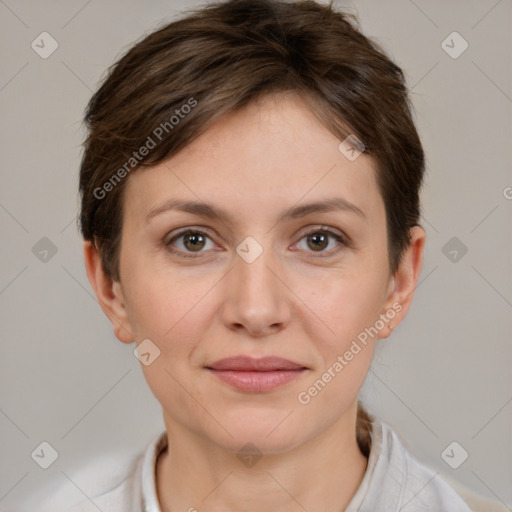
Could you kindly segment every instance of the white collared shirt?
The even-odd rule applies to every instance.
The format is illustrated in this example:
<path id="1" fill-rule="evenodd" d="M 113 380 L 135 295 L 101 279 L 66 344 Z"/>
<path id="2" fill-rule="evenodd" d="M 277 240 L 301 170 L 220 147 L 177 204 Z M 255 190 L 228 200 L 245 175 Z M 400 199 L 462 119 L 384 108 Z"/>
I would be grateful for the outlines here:
<path id="1" fill-rule="evenodd" d="M 385 423 L 376 418 L 373 422 L 371 435 L 372 443 L 366 471 L 362 481 L 345 512 L 471 512 L 470 508 L 438 474 L 420 462 L 408 452 L 394 431 Z M 167 446 L 167 433 L 163 432 L 152 441 L 144 453 L 135 459 L 125 476 L 118 479 L 120 483 L 110 490 L 90 500 L 85 500 L 65 512 L 97 512 L 98 508 L 105 512 L 162 512 L 158 500 L 156 488 L 155 471 L 158 456 Z"/>

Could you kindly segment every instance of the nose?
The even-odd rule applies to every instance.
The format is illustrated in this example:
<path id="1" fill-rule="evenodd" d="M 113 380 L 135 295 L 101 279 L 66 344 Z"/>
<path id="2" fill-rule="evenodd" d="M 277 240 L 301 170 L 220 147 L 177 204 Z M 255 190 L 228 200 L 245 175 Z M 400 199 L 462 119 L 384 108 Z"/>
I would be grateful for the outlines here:
<path id="1" fill-rule="evenodd" d="M 266 248 L 254 261 L 250 262 L 235 253 L 232 270 L 228 273 L 225 285 L 225 297 L 222 308 L 222 320 L 229 329 L 240 332 L 244 331 L 252 337 L 262 337 L 279 332 L 288 324 L 291 316 L 290 292 L 284 282 L 278 259 L 274 257 L 271 249 Z"/>

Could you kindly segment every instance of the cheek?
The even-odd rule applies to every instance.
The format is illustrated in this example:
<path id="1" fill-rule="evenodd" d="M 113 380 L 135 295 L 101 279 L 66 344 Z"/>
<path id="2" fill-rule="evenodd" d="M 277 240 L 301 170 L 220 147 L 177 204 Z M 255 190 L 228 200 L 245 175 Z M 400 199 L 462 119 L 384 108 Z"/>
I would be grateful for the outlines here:
<path id="1" fill-rule="evenodd" d="M 172 340 L 178 336 L 181 340 L 186 332 L 188 337 L 194 337 L 194 332 L 200 327 L 197 322 L 197 311 L 201 309 L 201 303 L 205 302 L 206 297 L 211 284 L 203 279 L 183 281 L 155 272 L 149 278 L 135 281 L 131 289 L 131 296 L 135 299 L 131 301 L 130 320 L 138 341 L 141 337 L 154 337 L 156 344 L 173 346 Z"/>
<path id="2" fill-rule="evenodd" d="M 379 316 L 381 305 L 381 296 L 375 285 L 376 279 L 362 279 L 356 275 L 349 279 L 346 275 L 344 279 L 333 279 L 328 286 L 324 287 L 322 293 L 316 292 L 311 294 L 311 301 L 307 304 L 323 322 L 316 322 L 314 327 L 308 322 L 303 322 L 303 328 L 307 331 L 307 337 L 315 344 L 322 363 L 302 388 L 297 396 L 297 403 L 313 416 L 321 415 L 326 423 L 334 422 L 339 415 L 355 400 L 371 364 L 377 338 L 369 328 L 374 325 Z"/>
<path id="3" fill-rule="evenodd" d="M 308 331 L 310 339 L 322 343 L 324 351 L 332 357 L 333 352 L 340 353 L 361 332 L 373 324 L 379 317 L 384 297 L 384 283 L 381 273 L 370 272 L 367 268 L 360 272 L 333 272 L 321 280 L 310 280 L 301 282 L 297 295 L 303 299 L 304 319 L 307 309 L 315 314 L 309 313 L 309 319 L 313 318 L 313 322 L 303 321 L 303 328 Z"/>
<path id="4" fill-rule="evenodd" d="M 194 280 L 180 281 L 174 274 L 172 279 L 164 273 L 153 271 L 151 277 L 132 282 L 131 295 L 134 299 L 131 303 L 130 321 L 138 342 L 144 339 L 149 339 L 159 348 L 160 354 L 149 366 L 141 365 L 146 381 L 156 398 L 170 409 L 189 412 L 192 407 L 189 394 L 184 390 L 183 385 L 192 379 L 190 366 L 192 354 L 200 343 L 211 322 L 211 312 L 212 306 L 208 291 L 215 285 L 211 278 Z"/>
<path id="5" fill-rule="evenodd" d="M 215 324 L 214 318 L 218 313 L 223 271 L 214 272 L 210 267 L 203 270 L 196 267 L 169 270 L 168 266 L 164 267 L 150 262 L 146 265 L 132 266 L 133 272 L 129 281 L 130 311 L 130 323 L 137 342 L 148 338 L 159 348 L 160 356 L 149 366 L 142 366 L 146 380 L 155 395 L 164 402 L 171 396 L 180 402 L 183 409 L 189 407 L 186 394 L 182 396 L 183 390 L 172 377 L 183 383 L 194 379 L 205 358 L 202 346 L 207 345 L 211 337 L 207 335 Z M 215 336 L 221 340 L 224 336 Z"/>

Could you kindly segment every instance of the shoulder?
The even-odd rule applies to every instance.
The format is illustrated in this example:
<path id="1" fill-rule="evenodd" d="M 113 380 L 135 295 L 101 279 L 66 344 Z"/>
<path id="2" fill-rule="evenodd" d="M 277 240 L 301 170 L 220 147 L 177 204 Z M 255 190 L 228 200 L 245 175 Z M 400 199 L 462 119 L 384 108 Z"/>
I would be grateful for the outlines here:
<path id="1" fill-rule="evenodd" d="M 80 479 L 81 485 L 80 490 L 83 498 L 74 505 L 59 510 L 59 512 L 99 512 L 117 512 L 121 510 L 128 512 L 140 510 L 141 492 L 141 473 L 143 454 L 139 454 L 123 467 L 96 463 L 83 470 Z M 83 488 L 81 482 L 85 482 Z"/>
<path id="2" fill-rule="evenodd" d="M 402 512 L 440 512 L 471 512 L 469 506 L 439 474 L 418 460 L 413 454 L 409 452 L 391 427 L 385 423 L 375 420 L 372 438 L 372 448 L 378 452 L 378 457 L 373 472 L 371 491 L 368 497 L 368 506 L 383 511 L 394 510 L 398 506 Z M 372 508 L 363 508 L 365 512 Z"/>
<path id="3" fill-rule="evenodd" d="M 133 455 L 128 459 L 109 456 L 83 469 L 76 479 L 80 484 L 79 489 L 83 497 L 79 502 L 72 506 L 63 507 L 62 504 L 45 506 L 45 511 L 52 512 L 112 512 L 140 512 L 141 507 L 153 510 L 158 510 L 155 477 L 155 463 L 161 451 L 167 447 L 167 434 L 165 430 L 152 439 L 143 451 Z"/>

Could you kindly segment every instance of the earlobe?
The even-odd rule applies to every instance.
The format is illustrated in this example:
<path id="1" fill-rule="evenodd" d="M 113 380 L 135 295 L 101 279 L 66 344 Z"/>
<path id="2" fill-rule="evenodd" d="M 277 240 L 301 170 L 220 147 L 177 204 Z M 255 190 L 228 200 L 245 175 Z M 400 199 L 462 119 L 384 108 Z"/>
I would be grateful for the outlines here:
<path id="1" fill-rule="evenodd" d="M 397 270 L 390 280 L 392 291 L 388 295 L 385 305 L 385 309 L 384 314 L 392 309 L 396 314 L 379 336 L 381 338 L 387 338 L 391 333 L 392 329 L 396 328 L 405 317 L 411 304 L 421 271 L 423 260 L 423 252 L 426 238 L 426 234 L 424 230 L 421 226 L 414 226 L 410 231 L 410 243 L 403 255 L 401 261 Z"/>
<path id="2" fill-rule="evenodd" d="M 90 283 L 96 295 L 98 301 L 103 311 L 109 319 L 113 327 L 116 336 L 122 343 L 132 343 L 134 339 L 133 333 L 130 325 L 123 293 L 119 282 L 113 280 L 110 276 L 106 274 L 101 263 L 101 259 L 95 246 L 89 241 L 84 241 L 84 257 L 87 275 Z"/>

